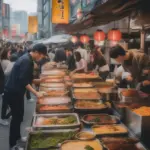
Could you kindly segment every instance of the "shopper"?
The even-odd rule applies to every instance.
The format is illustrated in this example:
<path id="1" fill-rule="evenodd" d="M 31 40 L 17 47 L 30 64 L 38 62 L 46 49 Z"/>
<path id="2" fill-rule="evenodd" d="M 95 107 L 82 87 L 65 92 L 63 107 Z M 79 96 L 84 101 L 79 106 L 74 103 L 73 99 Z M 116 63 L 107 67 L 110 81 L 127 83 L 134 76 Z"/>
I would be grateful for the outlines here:
<path id="1" fill-rule="evenodd" d="M 71 72 L 72 74 L 75 73 L 82 73 L 87 72 L 87 61 L 82 58 L 80 53 L 79 52 L 75 52 L 76 68 L 76 69 Z"/>
<path id="2" fill-rule="evenodd" d="M 15 64 L 9 77 L 5 86 L 4 93 L 4 100 L 7 101 L 11 109 L 12 115 L 12 119 L 10 125 L 9 139 L 9 143 L 11 150 L 13 150 L 15 145 L 16 145 L 17 140 L 21 139 L 20 128 L 22 120 L 23 122 L 24 110 L 24 96 L 26 89 L 33 93 L 36 97 L 40 97 L 41 95 L 40 93 L 33 89 L 31 85 L 33 77 L 33 70 L 34 64 L 33 66 L 33 61 L 40 61 L 47 53 L 47 49 L 45 45 L 41 44 L 38 44 L 34 46 L 30 53 L 24 55 L 17 60 Z"/>
<path id="3" fill-rule="evenodd" d="M 10 50 L 8 49 L 3 49 L 0 57 L 1 61 L 2 70 L 4 75 L 4 81 L 3 81 L 5 84 L 6 78 L 5 72 L 8 68 L 10 63 L 11 63 L 9 59 L 10 55 Z M 8 106 L 7 102 L 5 100 L 4 102 L 3 95 L 2 93 L 2 104 L 1 115 L 0 124 L 6 126 L 10 125 L 9 124 L 7 120 L 10 116 L 8 112 L 8 116 L 7 114 L 7 111 L 9 107 Z M 4 85 L 3 87 L 3 93 L 4 91 Z"/>
<path id="4" fill-rule="evenodd" d="M 95 49 L 93 62 L 94 66 L 94 70 L 99 73 L 100 77 L 104 80 L 106 80 L 106 79 L 109 74 L 109 69 L 110 71 L 109 66 L 106 61 L 101 50 L 101 47 L 96 47 Z"/>

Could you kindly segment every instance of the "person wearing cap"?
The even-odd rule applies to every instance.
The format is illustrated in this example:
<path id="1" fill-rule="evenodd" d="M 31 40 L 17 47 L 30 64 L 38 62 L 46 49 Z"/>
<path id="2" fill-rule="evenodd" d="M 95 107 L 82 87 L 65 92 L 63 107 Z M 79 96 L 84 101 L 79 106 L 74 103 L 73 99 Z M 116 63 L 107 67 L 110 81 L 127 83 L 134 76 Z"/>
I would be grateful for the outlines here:
<path id="1" fill-rule="evenodd" d="M 42 95 L 34 89 L 32 88 L 31 84 L 33 79 L 33 75 L 34 61 L 38 62 L 39 61 L 46 55 L 47 55 L 47 49 L 45 45 L 41 44 L 36 44 L 32 49 L 30 53 L 25 54 L 17 60 L 13 67 L 9 77 L 5 85 L 4 92 L 4 100 L 6 100 L 7 101 L 12 113 L 12 117 L 10 125 L 9 139 L 9 143 L 11 150 L 13 150 L 17 142 L 17 140 L 21 139 L 20 129 L 21 125 L 22 120 L 23 122 L 24 110 L 24 95 L 26 90 L 28 90 L 33 93 L 36 97 L 41 97 Z M 40 82 L 40 80 L 36 80 L 33 82 Z"/>
<path id="2" fill-rule="evenodd" d="M 125 51 L 124 48 L 119 45 L 116 46 L 112 48 L 111 47 L 110 53 L 110 57 L 119 63 L 122 64 L 123 68 L 124 68 L 125 72 L 127 72 L 131 73 L 132 76 L 135 84 L 135 87 L 138 83 L 142 82 L 143 86 L 145 86 L 150 85 L 150 81 L 148 80 L 143 80 L 143 74 L 144 68 L 146 68 L 150 66 L 150 61 L 149 57 L 145 54 L 138 51 Z"/>

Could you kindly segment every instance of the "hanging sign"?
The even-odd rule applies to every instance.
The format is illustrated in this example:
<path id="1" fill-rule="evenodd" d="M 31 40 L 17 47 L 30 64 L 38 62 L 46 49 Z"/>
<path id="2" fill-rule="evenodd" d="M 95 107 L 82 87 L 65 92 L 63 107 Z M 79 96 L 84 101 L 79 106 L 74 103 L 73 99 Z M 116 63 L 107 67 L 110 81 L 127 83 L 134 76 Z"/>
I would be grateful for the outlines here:
<path id="1" fill-rule="evenodd" d="M 69 10 L 70 6 L 69 5 L 69 0 L 52 0 L 52 23 L 57 24 L 68 24 L 69 22 L 69 13 L 70 15 Z"/>
<path id="2" fill-rule="evenodd" d="M 28 19 L 28 33 L 34 34 L 38 32 L 38 21 L 37 16 L 29 16 Z"/>

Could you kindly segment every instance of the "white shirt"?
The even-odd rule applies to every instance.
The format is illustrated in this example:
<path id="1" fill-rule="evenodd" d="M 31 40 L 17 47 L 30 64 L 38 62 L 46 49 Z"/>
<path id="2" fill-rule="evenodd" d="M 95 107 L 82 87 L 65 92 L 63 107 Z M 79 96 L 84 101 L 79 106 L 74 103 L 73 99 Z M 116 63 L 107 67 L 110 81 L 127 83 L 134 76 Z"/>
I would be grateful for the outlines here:
<path id="1" fill-rule="evenodd" d="M 76 69 L 78 70 L 82 70 L 83 68 L 84 72 L 87 72 L 87 62 L 83 59 L 82 59 L 78 62 L 76 62 Z"/>
<path id="2" fill-rule="evenodd" d="M 8 65 L 10 64 L 8 63 L 12 63 L 8 60 L 1 60 L 1 65 L 4 73 L 5 71 L 6 70 Z"/>
<path id="3" fill-rule="evenodd" d="M 87 50 L 80 48 L 79 47 L 76 51 L 80 53 L 82 58 L 87 61 L 88 61 L 88 54 Z"/>

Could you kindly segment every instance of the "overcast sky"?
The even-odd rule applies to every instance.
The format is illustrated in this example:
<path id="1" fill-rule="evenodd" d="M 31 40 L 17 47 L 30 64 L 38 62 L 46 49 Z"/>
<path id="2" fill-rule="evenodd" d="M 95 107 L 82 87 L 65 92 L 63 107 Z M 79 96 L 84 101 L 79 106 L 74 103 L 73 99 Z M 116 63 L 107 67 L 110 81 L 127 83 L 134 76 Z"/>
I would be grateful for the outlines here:
<path id="1" fill-rule="evenodd" d="M 9 3 L 11 7 L 12 8 L 14 9 L 12 10 L 24 10 L 30 13 L 31 12 L 36 12 L 37 10 L 37 0 L 4 0 L 5 3 Z"/>

